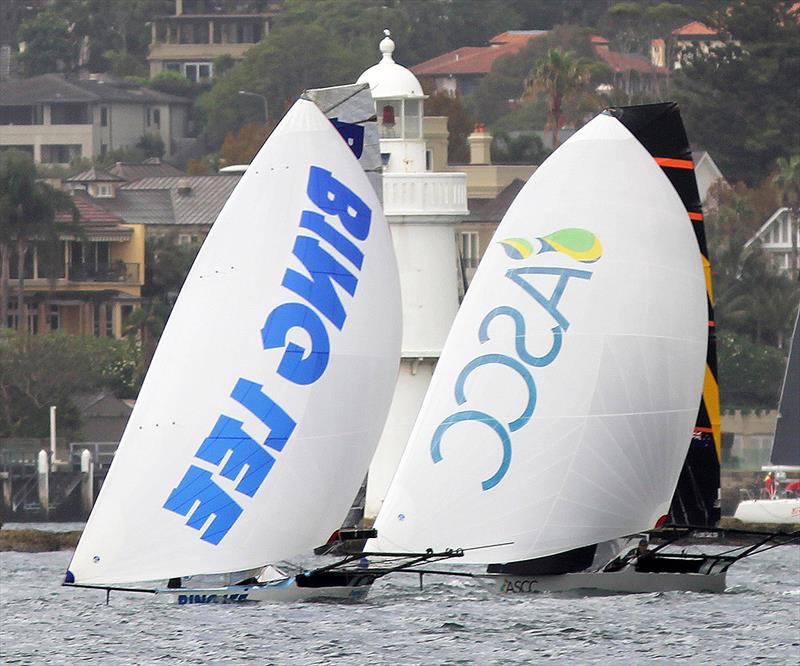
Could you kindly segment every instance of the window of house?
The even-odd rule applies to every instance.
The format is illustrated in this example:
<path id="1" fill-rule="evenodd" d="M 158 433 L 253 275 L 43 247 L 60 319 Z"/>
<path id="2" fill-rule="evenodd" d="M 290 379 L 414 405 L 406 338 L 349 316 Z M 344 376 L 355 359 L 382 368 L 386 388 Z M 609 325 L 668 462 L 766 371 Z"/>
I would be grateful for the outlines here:
<path id="1" fill-rule="evenodd" d="M 128 304 L 124 304 L 120 306 L 122 328 L 123 333 L 127 327 L 129 318 L 133 312 L 135 306 Z"/>
<path id="2" fill-rule="evenodd" d="M 43 109 L 42 105 L 16 105 L 12 106 L 6 106 L 0 107 L 0 125 L 39 125 L 43 124 Z"/>
<path id="3" fill-rule="evenodd" d="M 40 279 L 51 278 L 61 279 L 65 277 L 65 242 L 61 241 L 56 247 L 45 245 L 38 245 L 28 251 L 35 252 L 36 258 L 34 270 L 36 278 Z"/>
<path id="4" fill-rule="evenodd" d="M 101 157 L 103 157 L 107 154 L 108 148 L 107 144 L 103 143 L 101 143 L 100 149 L 100 153 Z"/>
<path id="5" fill-rule="evenodd" d="M 82 146 L 79 144 L 45 144 L 41 146 L 41 162 L 46 163 L 68 164 L 73 160 L 82 157 Z"/>
<path id="6" fill-rule="evenodd" d="M 168 71 L 181 72 L 181 63 L 177 62 L 166 62 L 164 65 L 165 70 Z"/>
<path id="7" fill-rule="evenodd" d="M 7 326 L 13 329 L 17 329 L 19 320 L 17 308 L 17 302 L 14 298 L 10 303 L 7 319 Z M 37 333 L 37 325 L 38 321 L 37 312 L 37 308 L 28 305 L 27 309 L 28 331 L 32 333 Z"/>
<path id="8" fill-rule="evenodd" d="M 100 241 L 95 243 L 96 251 L 96 264 L 98 268 L 107 268 L 110 263 L 110 243 L 105 241 Z"/>
<path id="9" fill-rule="evenodd" d="M 59 330 L 61 327 L 60 307 L 57 305 L 51 305 L 48 320 L 49 318 L 49 327 L 51 331 Z"/>
<path id="10" fill-rule="evenodd" d="M 210 79 L 213 74 L 213 68 L 211 63 L 201 63 L 196 62 L 192 63 L 185 63 L 184 68 L 184 75 L 190 80 L 194 82 L 200 82 Z"/>
<path id="11" fill-rule="evenodd" d="M 84 103 L 54 103 L 50 105 L 50 123 L 53 125 L 59 125 L 66 124 L 70 125 L 77 124 L 91 124 L 91 122 L 88 110 L 88 105 Z"/>
<path id="12" fill-rule="evenodd" d="M 108 107 L 104 106 L 100 106 L 100 123 L 101 127 L 108 127 Z"/>
<path id="13" fill-rule="evenodd" d="M 0 153 L 7 150 L 17 150 L 28 154 L 32 159 L 34 156 L 34 145 L 4 145 L 0 147 Z"/>
<path id="14" fill-rule="evenodd" d="M 34 279 L 34 256 L 35 252 L 34 248 L 29 248 L 24 257 L 23 264 L 23 274 L 25 279 Z M 10 279 L 14 280 L 19 278 L 18 263 L 18 255 L 14 248 L 11 250 L 9 263 Z"/>
<path id="15" fill-rule="evenodd" d="M 179 234 L 178 237 L 177 242 L 178 240 L 178 245 L 187 245 L 192 243 L 192 238 L 190 234 Z"/>
<path id="16" fill-rule="evenodd" d="M 113 195 L 113 188 L 111 184 L 105 183 L 99 183 L 97 186 L 97 198 L 111 198 Z"/>
<path id="17" fill-rule="evenodd" d="M 465 268 L 476 268 L 479 260 L 479 236 L 478 232 L 470 232 L 460 232 L 460 245 L 462 262 Z"/>
<path id="18" fill-rule="evenodd" d="M 152 113 L 153 117 L 153 123 L 156 127 L 160 128 L 160 109 L 153 109 Z"/>

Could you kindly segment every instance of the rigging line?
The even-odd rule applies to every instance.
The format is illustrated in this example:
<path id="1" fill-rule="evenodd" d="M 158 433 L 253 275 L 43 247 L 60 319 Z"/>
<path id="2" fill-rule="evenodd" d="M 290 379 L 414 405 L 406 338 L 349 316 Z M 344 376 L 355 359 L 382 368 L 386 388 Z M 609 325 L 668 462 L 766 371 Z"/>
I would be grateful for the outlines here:
<path id="1" fill-rule="evenodd" d="M 463 552 L 485 549 L 504 546 L 512 545 L 516 542 L 512 541 L 498 543 L 492 544 L 479 546 L 467 548 L 459 549 Z"/>

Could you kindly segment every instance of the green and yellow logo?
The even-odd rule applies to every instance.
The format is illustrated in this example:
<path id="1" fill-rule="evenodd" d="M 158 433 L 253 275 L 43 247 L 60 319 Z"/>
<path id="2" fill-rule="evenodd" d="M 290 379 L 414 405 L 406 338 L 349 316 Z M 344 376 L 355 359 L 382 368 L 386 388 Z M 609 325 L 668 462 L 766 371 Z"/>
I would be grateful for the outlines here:
<path id="1" fill-rule="evenodd" d="M 558 230 L 544 237 L 535 238 L 539 246 L 536 254 L 554 251 L 561 253 L 583 263 L 592 263 L 597 261 L 602 255 L 603 248 L 598 238 L 590 231 L 578 228 L 568 228 Z M 516 260 L 525 259 L 535 252 L 535 244 L 523 238 L 510 238 L 499 241 L 508 256 Z"/>

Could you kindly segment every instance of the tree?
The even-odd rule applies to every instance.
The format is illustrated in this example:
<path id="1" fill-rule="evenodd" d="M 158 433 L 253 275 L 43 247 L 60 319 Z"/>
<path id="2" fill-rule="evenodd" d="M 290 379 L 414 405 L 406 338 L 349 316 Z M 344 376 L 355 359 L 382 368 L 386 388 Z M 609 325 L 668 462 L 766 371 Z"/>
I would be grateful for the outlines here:
<path id="1" fill-rule="evenodd" d="M 227 76 L 215 79 L 210 89 L 197 99 L 195 107 L 206 130 L 211 146 L 219 146 L 229 132 L 238 130 L 241 125 L 250 121 L 263 122 L 263 102 L 255 98 L 238 94 L 239 89 L 263 95 L 267 98 L 271 115 L 278 120 L 304 89 L 354 82 L 361 69 L 351 50 L 345 47 L 340 40 L 315 24 L 306 27 L 298 25 L 274 31 L 268 38 L 248 51 L 243 61 L 230 70 Z M 314 49 L 307 48 L 309 43 L 314 44 Z"/>
<path id="2" fill-rule="evenodd" d="M 726 409 L 775 409 L 779 401 L 782 377 L 786 366 L 786 356 L 781 350 L 751 341 L 748 337 L 730 332 L 724 332 L 717 336 L 718 346 L 720 393 L 722 403 Z"/>
<path id="3" fill-rule="evenodd" d="M 41 11 L 35 17 L 22 23 L 18 39 L 26 44 L 26 49 L 16 57 L 26 77 L 57 71 L 71 72 L 77 64 L 79 46 L 78 40 L 73 33 L 67 20 L 52 10 Z"/>
<path id="4" fill-rule="evenodd" d="M 690 10 L 684 5 L 667 2 L 662 2 L 657 5 L 646 10 L 647 21 L 651 38 L 661 39 L 664 43 L 664 54 L 666 73 L 666 94 L 668 98 L 671 92 L 671 77 L 675 55 L 676 41 L 672 33 L 675 28 L 679 27 L 681 21 L 685 21 L 691 14 Z"/>
<path id="5" fill-rule="evenodd" d="M 37 437 L 46 436 L 49 430 L 49 407 L 54 404 L 58 407 L 61 426 L 69 432 L 77 432 L 79 425 L 78 415 L 71 401 L 75 394 L 103 387 L 118 387 L 124 394 L 131 395 L 130 387 L 124 385 L 124 375 L 137 358 L 137 352 L 125 342 L 102 338 L 74 336 L 59 332 L 29 337 L 20 332 L 0 329 L 0 436 L 18 436 Z"/>
<path id="6" fill-rule="evenodd" d="M 0 233 L 0 243 L 13 245 L 16 253 L 18 282 L 17 293 L 17 316 L 19 329 L 26 333 L 28 324 L 24 298 L 25 260 L 31 241 L 36 241 L 54 244 L 58 242 L 60 227 L 55 220 L 56 211 L 66 211 L 72 214 L 73 222 L 77 222 L 78 212 L 69 195 L 43 182 L 37 181 L 35 165 L 27 154 L 16 151 L 8 151 L 0 157 L 0 211 L 3 229 Z M 7 301 L 7 287 L 0 285 L 0 300 Z M 0 257 L 4 255 L 7 262 L 9 253 L 7 246 L 5 252 L 0 251 Z M 5 267 L 1 273 L 6 274 Z"/>
<path id="7" fill-rule="evenodd" d="M 174 11 L 174 2 L 170 0 L 57 0 L 51 0 L 52 10 L 64 18 L 72 26 L 72 32 L 77 42 L 85 42 L 84 64 L 90 71 L 99 72 L 111 70 L 118 75 L 145 73 L 147 69 L 146 57 L 150 38 L 150 27 L 148 23 L 154 16 L 170 14 Z"/>
<path id="8" fill-rule="evenodd" d="M 491 148 L 493 164 L 541 164 L 549 153 L 543 146 L 541 139 L 536 135 L 524 134 L 514 137 L 505 132 L 501 131 L 495 133 Z"/>
<path id="9" fill-rule="evenodd" d="M 798 263 L 798 235 L 800 228 L 800 153 L 787 158 L 778 158 L 777 163 L 777 172 L 772 179 L 778 190 L 781 204 L 788 209 L 789 221 L 789 226 L 792 242 L 792 268 L 795 280 L 800 280 L 800 263 Z"/>
<path id="10" fill-rule="evenodd" d="M 800 144 L 800 125 L 797 121 L 797 81 L 800 77 L 800 25 L 788 2 L 769 0 L 749 0 L 731 3 L 710 19 L 722 35 L 731 35 L 724 44 L 705 53 L 698 49 L 684 54 L 682 67 L 674 79 L 674 88 L 688 132 L 695 145 L 699 145 L 712 154 L 729 181 L 743 180 L 752 187 L 769 175 L 777 158 L 791 156 Z"/>
<path id="11" fill-rule="evenodd" d="M 716 208 L 709 210 L 706 219 L 707 240 L 712 264 L 713 285 L 715 294 L 715 317 L 718 330 L 745 335 L 758 344 L 766 343 L 782 347 L 791 330 L 796 305 L 800 297 L 800 290 L 794 282 L 771 266 L 766 253 L 757 243 L 745 248 L 746 243 L 758 229 L 765 216 L 775 208 L 774 191 L 768 186 L 755 191 L 740 184 L 732 188 L 720 188 L 715 194 L 719 202 Z"/>
<path id="12" fill-rule="evenodd" d="M 263 145 L 269 132 L 269 128 L 262 123 L 251 122 L 243 125 L 237 133 L 228 132 L 224 140 L 220 152 L 220 163 L 224 166 L 240 164 L 249 164 Z"/>
<path id="13" fill-rule="evenodd" d="M 592 59 L 594 55 L 589 39 L 589 30 L 575 26 L 560 26 L 549 33 L 532 40 L 516 54 L 500 57 L 494 63 L 491 71 L 481 82 L 471 100 L 475 115 L 482 121 L 509 132 L 518 130 L 527 131 L 544 129 L 547 117 L 546 100 L 534 96 L 525 96 L 525 84 L 533 70 L 546 59 L 550 50 L 571 51 L 581 58 Z M 597 68 L 599 63 L 594 61 Z M 536 108 L 522 108 L 532 106 Z"/>
<path id="14" fill-rule="evenodd" d="M 591 61 L 577 56 L 571 51 L 564 52 L 558 49 L 551 49 L 548 53 L 546 59 L 539 63 L 525 82 L 525 96 L 532 96 L 542 92 L 546 96 L 548 107 L 548 123 L 552 131 L 552 146 L 554 150 L 559 144 L 559 130 L 565 119 L 565 106 L 575 102 L 586 87 L 591 75 Z"/>
<path id="15" fill-rule="evenodd" d="M 475 121 L 464 105 L 460 97 L 433 91 L 425 102 L 425 116 L 447 116 L 448 120 L 447 126 L 448 130 L 448 162 L 452 164 L 469 163 L 469 150 L 467 139 L 474 127 Z"/>

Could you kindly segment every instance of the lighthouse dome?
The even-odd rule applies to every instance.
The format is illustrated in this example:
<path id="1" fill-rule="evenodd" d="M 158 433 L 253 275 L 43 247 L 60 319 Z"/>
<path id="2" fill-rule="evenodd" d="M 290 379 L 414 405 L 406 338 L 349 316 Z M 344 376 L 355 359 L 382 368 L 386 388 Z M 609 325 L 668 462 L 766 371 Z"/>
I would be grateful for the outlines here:
<path id="1" fill-rule="evenodd" d="M 384 30 L 385 37 L 379 44 L 382 55 L 381 61 L 363 72 L 358 79 L 356 83 L 368 83 L 374 99 L 399 98 L 411 99 L 424 97 L 420 83 L 411 71 L 395 62 L 392 55 L 395 48 L 395 43 L 390 37 L 390 30 Z"/>

